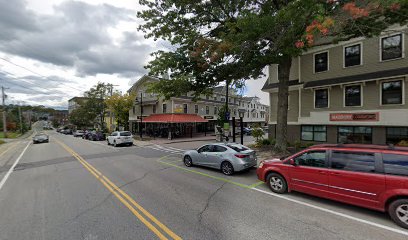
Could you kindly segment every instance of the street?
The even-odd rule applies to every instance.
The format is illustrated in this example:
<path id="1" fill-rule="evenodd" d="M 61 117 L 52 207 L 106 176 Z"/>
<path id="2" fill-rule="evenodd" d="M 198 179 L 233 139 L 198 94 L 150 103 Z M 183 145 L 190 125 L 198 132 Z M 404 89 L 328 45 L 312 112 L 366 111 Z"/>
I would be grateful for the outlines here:
<path id="1" fill-rule="evenodd" d="M 123 147 L 114 148 L 103 142 L 93 142 L 49 131 L 50 143 L 32 145 L 30 138 L 8 143 L 6 151 L 0 152 L 0 233 L 0 239 L 84 239 L 88 240 L 113 239 L 372 239 L 407 239 L 408 232 L 394 224 L 386 214 L 297 193 L 278 195 L 272 194 L 265 184 L 258 181 L 254 169 L 228 177 L 215 170 L 197 167 L 188 168 L 183 165 L 180 156 L 181 148 L 167 146 Z M 18 161 L 12 172 L 9 169 Z"/>

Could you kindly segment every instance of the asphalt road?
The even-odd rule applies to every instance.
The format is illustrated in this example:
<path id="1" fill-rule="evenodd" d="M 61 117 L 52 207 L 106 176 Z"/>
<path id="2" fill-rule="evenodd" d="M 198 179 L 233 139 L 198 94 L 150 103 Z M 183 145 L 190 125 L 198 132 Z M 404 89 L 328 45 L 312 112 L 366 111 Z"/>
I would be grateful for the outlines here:
<path id="1" fill-rule="evenodd" d="M 300 194 L 293 193 L 280 196 L 271 195 L 267 187 L 257 181 L 254 170 L 226 177 L 217 171 L 198 167 L 188 168 L 184 167 L 180 160 L 179 149 L 156 146 L 114 148 L 103 142 L 92 142 L 49 131 L 50 143 L 32 145 L 28 139 L 11 143 L 4 149 L 0 149 L 0 180 L 5 184 L 0 184 L 0 239 L 80 239 L 89 240 L 112 239 L 297 239 L 383 239 L 404 240 L 408 239 L 408 232 L 392 223 L 385 214 Z M 8 170 L 19 160 L 12 172 Z"/>

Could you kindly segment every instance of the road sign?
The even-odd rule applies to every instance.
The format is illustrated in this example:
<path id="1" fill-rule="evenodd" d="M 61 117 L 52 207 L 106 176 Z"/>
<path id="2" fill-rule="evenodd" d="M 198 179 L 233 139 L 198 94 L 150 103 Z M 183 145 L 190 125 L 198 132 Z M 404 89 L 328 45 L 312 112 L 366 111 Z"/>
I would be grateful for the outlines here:
<path id="1" fill-rule="evenodd" d="M 230 116 L 230 112 L 226 112 L 225 116 L 226 114 L 226 120 L 229 120 Z"/>

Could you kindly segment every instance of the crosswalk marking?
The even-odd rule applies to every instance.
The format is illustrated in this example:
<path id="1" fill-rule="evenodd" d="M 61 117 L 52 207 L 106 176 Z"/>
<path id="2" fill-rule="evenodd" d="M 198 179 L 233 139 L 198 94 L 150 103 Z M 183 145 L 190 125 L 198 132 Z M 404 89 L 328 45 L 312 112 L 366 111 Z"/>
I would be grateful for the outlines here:
<path id="1" fill-rule="evenodd" d="M 180 153 L 178 154 L 185 152 L 185 150 L 172 147 L 163 146 L 155 144 L 151 146 L 146 146 L 147 148 L 154 149 L 154 150 L 166 152 L 171 153 Z"/>

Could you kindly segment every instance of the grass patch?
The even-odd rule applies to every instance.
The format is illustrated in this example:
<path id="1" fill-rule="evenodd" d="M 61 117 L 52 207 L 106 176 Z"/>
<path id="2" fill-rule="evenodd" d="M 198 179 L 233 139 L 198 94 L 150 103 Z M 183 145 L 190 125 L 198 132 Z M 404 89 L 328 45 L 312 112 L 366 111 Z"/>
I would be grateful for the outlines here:
<path id="1" fill-rule="evenodd" d="M 7 132 L 7 137 L 10 138 L 16 138 L 20 136 L 20 133 L 16 132 Z M 0 138 L 4 138 L 4 132 L 0 132 Z"/>
<path id="2" fill-rule="evenodd" d="M 1 140 L 0 141 L 0 145 L 5 143 L 5 141 Z"/>

